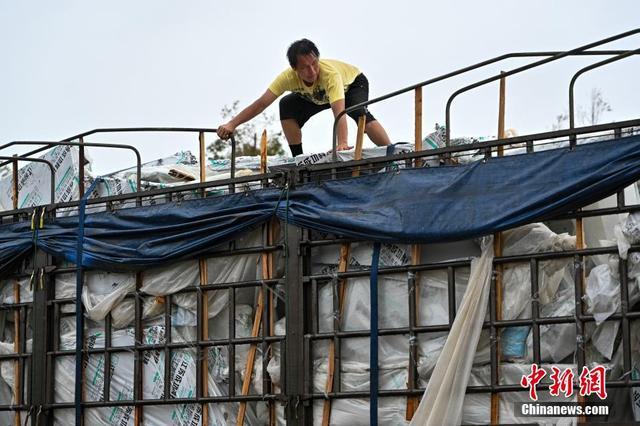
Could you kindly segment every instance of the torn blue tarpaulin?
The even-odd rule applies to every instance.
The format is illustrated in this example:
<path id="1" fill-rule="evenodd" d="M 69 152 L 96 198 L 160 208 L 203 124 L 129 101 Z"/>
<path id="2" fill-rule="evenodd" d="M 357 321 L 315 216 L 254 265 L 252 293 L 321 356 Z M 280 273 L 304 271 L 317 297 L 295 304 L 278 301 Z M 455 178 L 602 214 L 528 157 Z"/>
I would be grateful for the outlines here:
<path id="1" fill-rule="evenodd" d="M 266 190 L 183 202 L 178 205 L 172 203 L 155 206 L 125 209 L 112 213 L 98 213 L 85 216 L 82 261 L 83 266 L 91 268 L 120 269 L 136 269 L 173 261 L 201 256 L 220 244 L 226 242 L 254 225 L 264 222 L 273 216 L 281 190 Z M 76 263 L 77 217 L 67 217 L 47 225 L 40 232 L 39 247 L 52 254 L 62 254 L 68 261 Z"/>
<path id="2" fill-rule="evenodd" d="M 581 145 L 573 150 L 562 149 L 496 158 L 464 165 L 401 170 L 359 177 L 308 184 L 292 190 L 268 189 L 203 199 L 86 215 L 82 265 L 91 268 L 114 269 L 138 269 L 162 263 L 201 256 L 253 226 L 264 222 L 275 215 L 295 225 L 354 238 L 385 242 L 414 243 L 431 243 L 469 239 L 568 212 L 596 201 L 640 179 L 640 136 Z M 66 217 L 48 223 L 38 232 L 38 246 L 49 253 L 62 256 L 69 261 L 76 263 L 77 217 Z M 33 241 L 28 223 L 0 226 L 0 261 L 3 266 L 28 251 Z"/>

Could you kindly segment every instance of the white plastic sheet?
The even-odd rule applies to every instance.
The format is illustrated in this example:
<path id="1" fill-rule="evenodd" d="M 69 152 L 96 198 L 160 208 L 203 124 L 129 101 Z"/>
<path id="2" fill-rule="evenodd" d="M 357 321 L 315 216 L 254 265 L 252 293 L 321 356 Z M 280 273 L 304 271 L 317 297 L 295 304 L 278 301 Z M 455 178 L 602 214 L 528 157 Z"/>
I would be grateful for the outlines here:
<path id="1" fill-rule="evenodd" d="M 466 388 L 487 307 L 489 294 L 493 255 L 492 238 L 487 238 L 480 259 L 473 259 L 468 287 L 444 347 L 429 381 L 427 388 L 418 408 L 413 417 L 410 425 L 442 425 L 444 421 L 453 424 L 460 424 L 462 417 L 462 410 Z"/>

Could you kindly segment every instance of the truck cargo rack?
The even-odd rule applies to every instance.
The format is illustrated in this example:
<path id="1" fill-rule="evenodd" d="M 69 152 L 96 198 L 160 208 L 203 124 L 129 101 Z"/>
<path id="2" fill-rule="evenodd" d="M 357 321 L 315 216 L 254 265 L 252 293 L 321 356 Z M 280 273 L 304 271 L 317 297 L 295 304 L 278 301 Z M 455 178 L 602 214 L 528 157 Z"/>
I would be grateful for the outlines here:
<path id="1" fill-rule="evenodd" d="M 292 424 L 327 424 L 334 401 L 353 400 L 365 406 L 378 406 L 378 399 L 406 398 L 406 419 L 410 419 L 416 406 L 409 403 L 425 393 L 418 367 L 420 340 L 450 332 L 457 310 L 456 287 L 470 268 L 470 258 L 430 261 L 430 254 L 413 247 L 402 265 L 379 268 L 380 290 L 384 297 L 386 276 L 406 281 L 406 305 L 397 309 L 408 312 L 407 323 L 344 330 L 340 306 L 346 302 L 340 291 L 349 281 L 370 278 L 371 268 L 350 269 L 348 255 L 341 270 L 317 271 L 313 264 L 320 251 L 339 253 L 342 247 L 366 242 L 319 233 L 284 223 L 263 225 L 248 245 L 239 239 L 212 249 L 206 256 L 194 260 L 184 273 L 197 271 L 195 283 L 161 296 L 141 290 L 147 274 L 156 274 L 156 268 L 132 274 L 133 288 L 121 298 L 133 309 L 133 322 L 114 328 L 112 312 L 106 315 L 99 335 L 95 332 L 84 341 L 80 359 L 69 339 L 68 318 L 85 311 L 76 294 L 60 289 L 79 269 L 38 249 L 3 280 L 5 287 L 12 285 L 12 297 L 0 303 L 0 340 L 12 342 L 13 349 L 0 355 L 0 363 L 13 364 L 14 379 L 10 403 L 0 403 L 0 415 L 6 414 L 12 424 L 52 424 L 63 419 L 90 423 L 97 411 L 109 408 L 113 417 L 134 425 L 150 423 L 156 407 L 171 406 L 197 424 L 203 424 L 219 408 L 229 415 L 249 409 L 247 416 L 263 413 L 262 423 L 275 424 L 280 419 Z M 356 168 L 363 175 L 383 171 L 398 172 L 406 168 L 452 166 L 466 157 L 480 160 L 502 155 L 535 153 L 549 145 L 572 148 L 595 139 L 613 139 L 639 133 L 640 119 L 575 128 L 573 113 L 573 85 L 580 74 L 637 54 L 639 50 L 591 51 L 586 49 L 639 33 L 634 30 L 565 52 L 522 52 L 503 55 L 357 105 L 347 111 L 376 103 L 409 91 L 416 91 L 416 151 L 349 162 L 274 168 L 271 172 L 236 178 L 235 144 L 232 140 L 230 179 L 206 182 L 205 134 L 216 130 L 205 128 L 126 128 L 96 129 L 60 141 L 13 141 L 0 148 L 18 145 L 45 145 L 19 157 L 0 159 L 14 165 L 13 175 L 17 177 L 17 162 L 61 145 L 79 149 L 79 200 L 47 204 L 41 207 L 17 208 L 18 180 L 14 179 L 14 209 L 0 213 L 2 225 L 41 218 L 44 226 L 63 212 L 77 213 L 85 195 L 84 148 L 91 146 L 134 150 L 136 157 L 136 192 L 86 200 L 87 213 L 106 209 L 116 214 L 121 209 L 164 203 L 178 209 L 180 202 L 266 188 L 301 187 L 310 183 L 350 176 Z M 595 321 L 594 315 L 587 314 L 584 300 L 586 272 L 597 255 L 617 260 L 620 279 L 620 308 L 606 322 L 619 322 L 623 372 L 632 372 L 632 335 L 640 325 L 640 306 L 630 306 L 629 260 L 619 258 L 617 246 L 586 247 L 585 223 L 591 219 L 640 211 L 640 204 L 628 203 L 621 187 L 606 206 L 585 208 L 544 220 L 577 236 L 577 246 L 572 250 L 509 255 L 496 251 L 488 320 L 482 326 L 490 334 L 489 384 L 468 386 L 467 393 L 491 395 L 488 423 L 500 424 L 500 395 L 526 392 L 518 383 L 506 382 L 500 370 L 504 359 L 500 343 L 504 329 L 531 327 L 533 363 L 543 364 L 541 327 L 574 324 L 576 333 L 575 362 L 578 370 L 591 359 L 584 333 Z M 446 104 L 446 142 L 450 141 L 450 104 L 457 94 L 506 77 L 572 55 L 605 55 L 613 57 L 577 71 L 570 83 L 570 129 L 506 138 L 502 107 L 498 140 L 422 150 L 422 87 L 516 56 L 547 58 L 492 77 L 456 91 Z M 134 146 L 84 141 L 91 135 L 127 132 L 197 132 L 200 145 L 200 183 L 143 191 L 140 182 L 141 158 Z M 351 342 L 368 340 L 374 335 L 382 339 L 399 335 L 406 338 L 406 382 L 402 388 L 378 387 L 374 389 L 345 390 L 342 349 Z M 572 315 L 544 316 L 540 312 L 539 289 L 541 269 L 548 261 L 565 260 L 572 268 L 575 307 Z M 529 318 L 502 320 L 502 277 L 506 268 L 524 264 L 529 272 L 531 302 Z M 440 273 L 446 283 L 446 322 L 428 325 L 420 315 L 421 273 Z M 91 396 L 85 386 L 71 384 L 76 397 L 59 400 L 60 375 L 73 363 L 85 376 L 88 365 L 100 374 L 93 377 L 98 394 Z M 222 258 L 232 263 L 244 260 L 263 274 L 260 279 L 219 280 L 212 268 Z M 177 298 L 195 300 L 195 334 L 183 340 L 174 323 Z M 318 391 L 316 379 L 320 372 L 315 353 L 325 341 L 334 345 L 331 391 Z M 259 390 L 238 392 L 240 373 L 237 362 L 252 368 L 254 363 L 236 357 L 245 350 L 261 360 L 255 362 L 262 377 Z M 211 336 L 208 298 L 225 294 L 228 317 L 224 336 Z M 210 396 L 208 372 L 214 355 L 227 360 L 225 380 L 227 395 Z M 131 396 L 114 395 L 112 384 L 114 364 L 131 359 Z M 177 397 L 176 379 L 180 366 L 172 363 L 181 358 L 194 364 L 191 378 L 195 382 L 193 395 Z M 255 336 L 237 335 L 237 314 L 249 300 L 263 309 L 252 311 Z M 157 397 L 150 397 L 143 384 L 148 377 L 147 361 L 157 364 L 162 386 Z M 608 378 L 607 387 L 627 392 L 640 385 L 640 380 L 627 375 Z M 162 319 L 149 326 L 143 315 L 153 305 Z M 279 386 L 273 383 L 269 364 L 272 360 L 280 370 Z M 321 329 L 321 312 L 333 314 L 330 329 Z M 85 285 L 101 271 L 83 270 Z M 286 317 L 283 334 L 276 333 L 275 321 Z M 330 292 L 331 306 L 321 306 L 322 292 Z M 115 331 L 128 344 L 113 343 Z M 640 253 L 640 245 L 632 245 L 628 253 Z M 378 411 L 369 413 L 374 424 L 378 420 Z M 378 374 L 378 366 L 368 365 L 372 374 Z M 153 332 L 156 340 L 144 341 Z M 226 418 L 227 423 L 235 423 L 237 418 Z M 504 106 L 504 90 L 499 101 Z"/>

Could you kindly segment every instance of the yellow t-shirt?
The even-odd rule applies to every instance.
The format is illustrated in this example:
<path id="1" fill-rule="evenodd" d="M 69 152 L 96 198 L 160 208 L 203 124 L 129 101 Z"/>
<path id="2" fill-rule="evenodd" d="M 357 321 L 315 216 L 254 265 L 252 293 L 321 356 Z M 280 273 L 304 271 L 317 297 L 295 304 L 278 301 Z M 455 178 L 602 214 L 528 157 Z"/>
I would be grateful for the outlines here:
<path id="1" fill-rule="evenodd" d="M 268 88 L 277 97 L 288 91 L 294 92 L 299 94 L 308 100 L 316 104 L 321 105 L 332 103 L 345 97 L 345 90 L 361 72 L 354 66 L 340 61 L 328 59 L 319 59 L 319 71 L 318 78 L 311 87 L 307 86 L 293 69 L 289 68 L 278 75 Z"/>

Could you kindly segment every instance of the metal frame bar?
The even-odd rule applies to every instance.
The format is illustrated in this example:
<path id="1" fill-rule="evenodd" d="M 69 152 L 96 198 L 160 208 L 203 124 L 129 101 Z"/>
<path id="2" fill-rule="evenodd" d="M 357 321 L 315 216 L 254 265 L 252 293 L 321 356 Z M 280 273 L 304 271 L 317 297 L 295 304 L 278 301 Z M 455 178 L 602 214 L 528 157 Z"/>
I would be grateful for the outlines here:
<path id="1" fill-rule="evenodd" d="M 14 163 L 14 164 L 18 161 L 33 162 L 46 164 L 49 168 L 51 174 L 50 181 L 50 203 L 55 203 L 55 169 L 52 163 L 46 160 L 42 159 L 37 159 L 20 156 L 0 156 L 0 160 L 10 160 L 4 164 Z M 13 186 L 14 206 L 18 205 L 19 189 L 17 167 L 14 167 L 13 180 Z M 27 208 L 31 210 L 31 207 Z"/>
<path id="2" fill-rule="evenodd" d="M 201 272 L 200 282 L 195 286 L 190 286 L 170 295 L 164 296 L 164 312 L 165 340 L 151 344 L 142 341 L 145 326 L 142 319 L 142 304 L 143 298 L 152 296 L 139 291 L 144 279 L 141 273 L 136 274 L 137 290 L 126 297 L 135 299 L 135 312 L 134 325 L 136 337 L 133 345 L 125 346 L 112 346 L 109 338 L 104 347 L 86 348 L 82 351 L 84 357 L 103 356 L 107 359 L 115 354 L 135 354 L 134 375 L 134 398 L 130 400 L 107 400 L 109 382 L 102 384 L 105 388 L 102 401 L 89 401 L 83 400 L 81 404 L 83 409 L 91 408 L 121 406 L 133 406 L 136 411 L 135 422 L 139 424 L 143 422 L 143 407 L 151 405 L 184 404 L 205 407 L 211 403 L 225 403 L 268 402 L 283 401 L 283 394 L 270 392 L 266 388 L 262 395 L 236 395 L 234 391 L 235 381 L 235 346 L 251 344 L 265 346 L 278 343 L 284 346 L 286 337 L 282 335 L 278 336 L 235 337 L 235 295 L 230 298 L 230 334 L 228 338 L 213 339 L 200 333 L 195 341 L 177 342 L 171 340 L 171 297 L 175 294 L 193 294 L 197 299 L 197 312 L 204 312 L 202 300 L 197 296 L 205 295 L 208 290 L 228 290 L 235 293 L 236 289 L 247 288 L 258 288 L 264 296 L 268 288 L 284 281 L 280 278 L 219 283 L 207 283 Z M 171 352 L 193 350 L 206 356 L 208 349 L 215 347 L 229 348 L 230 385 L 229 396 L 209 396 L 202 390 L 207 382 L 202 380 L 196 385 L 199 390 L 193 398 L 179 398 L 170 394 Z M 142 394 L 143 370 L 142 360 L 147 353 L 157 351 L 164 354 L 164 395 L 159 401 Z M 213 257 L 264 253 L 271 256 L 275 250 L 283 250 L 285 246 L 267 244 L 262 247 L 239 249 L 231 246 L 229 251 L 216 253 Z M 53 343 L 45 353 L 50 366 L 59 357 L 66 357 L 75 355 L 74 349 L 61 350 Z M 60 306 L 73 304 L 74 298 L 49 299 L 46 304 L 48 310 L 58 314 L 53 316 L 57 322 L 60 318 Z M 52 392 L 48 391 L 48 400 L 41 405 L 47 411 L 73 407 L 73 402 L 53 403 Z M 47 273 L 52 276 L 71 273 L 78 268 L 59 268 Z M 109 376 L 109 365 L 105 360 L 104 367 L 105 378 Z M 199 318 L 196 328 L 202 330 L 203 323 Z M 201 368 L 197 357 L 195 367 L 204 374 Z"/>
<path id="3" fill-rule="evenodd" d="M 197 133 L 199 145 L 199 159 L 206 158 L 204 142 L 205 133 L 216 133 L 218 128 L 202 128 L 180 127 L 123 127 L 121 128 L 99 128 L 91 130 L 66 138 L 62 141 L 69 141 L 77 139 L 83 139 L 88 136 L 103 133 L 139 133 L 143 132 L 180 133 Z M 230 139 L 231 145 L 231 166 L 230 175 L 231 179 L 235 178 L 236 143 L 235 139 L 232 134 Z M 202 161 L 200 164 L 200 174 L 202 175 L 205 169 Z M 230 187 L 232 193 L 236 188 Z"/>
<path id="4" fill-rule="evenodd" d="M 451 130 L 450 121 L 450 110 L 452 102 L 458 95 L 473 89 L 501 79 L 516 74 L 538 67 L 574 54 L 584 52 L 589 49 L 618 40 L 640 33 L 640 28 L 628 31 L 578 47 L 574 49 L 554 55 L 550 57 L 501 73 L 466 86 L 454 92 L 449 98 L 446 105 L 445 122 L 446 139 L 444 140 L 449 147 Z"/>
<path id="5" fill-rule="evenodd" d="M 81 148 L 86 146 L 91 147 L 97 147 L 132 150 L 136 157 L 136 187 L 138 191 L 140 191 L 141 179 L 141 157 L 139 151 L 134 147 L 130 145 L 92 142 L 82 142 L 78 143 L 72 142 L 31 141 L 13 141 L 0 146 L 0 150 L 13 146 L 20 145 L 48 145 L 46 146 L 23 155 L 26 157 L 59 146 L 76 146 Z M 81 160 L 78 169 L 83 171 L 84 167 L 84 161 L 82 161 L 83 156 L 81 156 Z M 0 164 L 0 167 L 9 163 L 8 161 Z M 81 192 L 80 199 L 85 192 Z M 83 182 L 83 180 L 79 180 L 79 182 Z M 4 159 L 1 156 L 0 159 Z"/>
<path id="6" fill-rule="evenodd" d="M 355 105 L 351 106 L 337 116 L 334 121 L 333 136 L 333 150 L 334 152 L 333 161 L 337 161 L 337 155 L 335 155 L 335 149 L 337 145 L 337 125 L 338 121 L 343 115 L 363 107 L 386 100 L 393 97 L 457 76 L 473 70 L 481 68 L 507 59 L 520 58 L 550 56 L 555 56 L 562 53 L 566 53 L 566 56 L 618 55 L 627 52 L 626 50 L 602 50 L 600 51 L 590 51 L 568 52 L 556 51 L 524 52 L 514 52 L 505 54 L 453 71 L 395 91 Z"/>
<path id="7" fill-rule="evenodd" d="M 577 80 L 581 75 L 594 69 L 599 68 L 640 53 L 640 48 L 639 48 L 619 55 L 590 65 L 581 69 L 574 74 L 570 82 L 569 87 L 569 126 L 572 130 L 575 124 L 574 107 L 574 85 Z"/>

